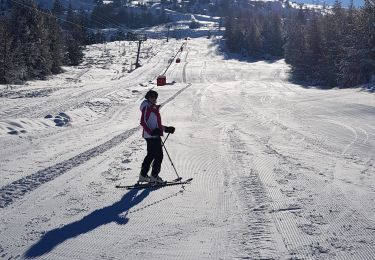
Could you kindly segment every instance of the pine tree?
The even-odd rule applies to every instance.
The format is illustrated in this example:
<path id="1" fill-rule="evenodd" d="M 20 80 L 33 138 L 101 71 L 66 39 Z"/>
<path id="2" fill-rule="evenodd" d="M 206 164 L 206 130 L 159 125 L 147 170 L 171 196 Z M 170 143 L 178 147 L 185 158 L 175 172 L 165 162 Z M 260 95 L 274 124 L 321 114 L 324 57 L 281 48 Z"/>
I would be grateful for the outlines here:
<path id="1" fill-rule="evenodd" d="M 323 82 L 321 79 L 321 65 L 323 58 L 322 44 L 321 27 L 319 21 L 318 15 L 314 12 L 307 26 L 306 33 L 306 46 L 307 44 L 305 61 L 306 63 L 306 71 L 307 77 L 311 83 L 316 82 L 314 83 L 319 83 Z"/>
<path id="2" fill-rule="evenodd" d="M 343 44 L 345 36 L 345 16 L 344 11 L 339 0 L 336 0 L 334 6 L 332 10 L 333 13 L 328 15 L 323 18 L 323 53 L 325 53 L 323 61 L 322 71 L 323 75 L 322 76 L 328 86 L 334 87 L 339 85 L 339 81 L 340 65 L 343 60 L 342 50 L 344 49 Z"/>
<path id="3" fill-rule="evenodd" d="M 365 77 L 367 82 L 373 77 L 375 76 L 375 15 L 375 0 L 365 0 L 365 4 L 360 14 L 359 19 L 359 26 L 360 44 L 359 48 L 361 57 L 361 68 L 363 72 L 363 76 Z"/>
<path id="4" fill-rule="evenodd" d="M 263 53 L 262 46 L 264 42 L 263 36 L 262 33 L 263 29 L 259 20 L 259 18 L 257 14 L 254 13 L 246 15 L 246 19 L 242 20 L 241 25 L 242 31 L 241 40 L 243 37 L 243 40 L 239 41 L 240 46 L 244 48 L 250 56 L 255 57 L 260 57 Z"/>
<path id="5" fill-rule="evenodd" d="M 346 19 L 345 23 L 346 23 L 343 42 L 342 45 L 342 58 L 339 65 L 339 70 L 338 81 L 339 85 L 344 87 L 348 87 L 356 85 L 362 81 L 361 77 L 360 55 L 361 51 L 359 49 L 360 43 L 357 38 L 358 36 L 358 26 L 355 25 L 355 19 L 356 11 L 353 4 L 353 0 L 352 0 L 348 10 Z"/>
<path id="6" fill-rule="evenodd" d="M 64 24 L 64 28 L 69 31 L 73 31 L 75 26 L 76 17 L 74 11 L 72 7 L 72 4 L 70 0 L 69 3 L 67 13 Z"/>
<path id="7" fill-rule="evenodd" d="M 13 40 L 9 30 L 9 26 L 7 22 L 5 21 L 0 21 L 0 84 L 5 84 L 10 83 L 13 81 L 12 76 L 13 68 L 14 70 L 13 63 L 14 53 L 11 47 L 12 40 Z"/>
<path id="8" fill-rule="evenodd" d="M 128 22 L 128 14 L 125 7 L 121 7 L 123 8 L 120 8 L 118 13 L 115 17 L 116 21 L 118 21 L 118 23 L 123 24 L 127 24 Z"/>
<path id="9" fill-rule="evenodd" d="M 241 39 L 239 27 L 236 24 L 236 19 L 238 19 L 234 17 L 232 13 L 230 13 L 230 16 L 226 17 L 225 22 L 225 28 L 226 28 L 224 36 L 226 39 L 226 44 L 229 50 L 233 52 L 239 51 L 240 49 L 241 44 L 240 37 Z"/>
<path id="10" fill-rule="evenodd" d="M 112 3 L 115 8 L 120 8 L 122 5 L 122 0 L 113 0 L 113 2 Z"/>
<path id="11" fill-rule="evenodd" d="M 74 10 L 73 11 L 71 2 L 69 2 L 68 10 L 65 25 L 66 32 L 65 33 L 65 62 L 69 65 L 78 65 L 82 61 L 83 55 L 83 45 L 89 41 L 88 33 L 86 29 L 87 20 L 88 20 L 84 12 L 82 11 L 77 15 Z"/>
<path id="12" fill-rule="evenodd" d="M 74 39 L 76 39 L 80 45 L 84 45 L 87 44 L 88 32 L 87 25 L 88 27 L 89 20 L 88 16 L 86 14 L 83 10 L 81 10 L 78 15 L 75 16 L 75 20 L 74 21 L 75 25 L 73 28 L 73 35 Z"/>
<path id="13" fill-rule="evenodd" d="M 117 29 L 115 34 L 113 34 L 110 40 L 113 41 L 121 41 L 125 40 L 126 37 L 124 32 L 122 30 L 118 29 Z"/>
<path id="14" fill-rule="evenodd" d="M 83 47 L 75 40 L 71 34 L 67 34 L 65 42 L 66 54 L 65 58 L 67 63 L 72 66 L 76 66 L 79 65 L 83 58 Z"/>
<path id="15" fill-rule="evenodd" d="M 95 43 L 104 43 L 106 40 L 105 35 L 99 30 L 97 30 L 95 34 Z"/>
<path id="16" fill-rule="evenodd" d="M 262 30 L 263 40 L 264 44 L 263 49 L 265 53 L 275 57 L 281 57 L 283 54 L 283 50 L 282 45 L 283 47 L 282 30 L 281 17 L 277 14 L 273 12 L 269 12 L 265 17 L 262 17 L 263 21 L 263 26 Z"/>
<path id="17" fill-rule="evenodd" d="M 219 3 L 219 10 L 220 16 L 224 17 L 228 16 L 228 15 L 231 11 L 230 4 L 230 0 L 221 0 Z"/>
<path id="18" fill-rule="evenodd" d="M 168 22 L 168 18 L 166 14 L 164 6 L 162 6 L 161 11 L 158 18 L 158 22 L 159 24 Z"/>
<path id="19" fill-rule="evenodd" d="M 64 9 L 60 1 L 61 0 L 54 0 L 52 9 L 51 10 L 54 15 L 58 17 L 62 15 Z"/>
<path id="20" fill-rule="evenodd" d="M 286 42 L 284 46 L 285 61 L 291 65 L 292 78 L 305 81 L 307 78 L 308 67 L 305 60 L 307 51 L 306 39 L 305 30 L 305 21 L 306 21 L 304 13 L 302 9 L 300 9 L 297 15 L 293 14 L 290 15 L 287 20 L 286 30 L 287 32 Z"/>
<path id="21" fill-rule="evenodd" d="M 51 57 L 51 71 L 54 75 L 55 74 L 62 72 L 61 65 L 62 67 L 64 59 L 63 50 L 64 46 L 63 45 L 63 41 L 62 32 L 58 22 L 56 18 L 54 17 L 48 16 L 46 20 L 46 25 L 48 29 L 48 36 L 49 34 L 48 41 L 49 50 Z"/>
<path id="22" fill-rule="evenodd" d="M 21 73 L 23 74 L 21 79 L 43 78 L 51 73 L 51 58 L 48 46 L 48 32 L 45 27 L 43 18 L 41 13 L 37 12 L 37 8 L 35 2 L 31 0 L 20 0 L 22 4 L 14 4 L 11 19 L 10 26 L 13 39 L 12 47 L 16 50 L 18 50 L 19 59 L 15 61 L 20 67 L 20 72 L 26 70 L 26 73 Z"/>

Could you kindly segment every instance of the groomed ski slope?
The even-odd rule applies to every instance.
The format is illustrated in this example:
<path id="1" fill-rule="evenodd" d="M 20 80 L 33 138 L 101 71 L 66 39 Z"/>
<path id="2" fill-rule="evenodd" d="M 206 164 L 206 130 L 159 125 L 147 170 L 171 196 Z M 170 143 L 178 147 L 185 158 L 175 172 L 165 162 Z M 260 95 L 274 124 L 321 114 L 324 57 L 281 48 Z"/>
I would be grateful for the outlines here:
<path id="1" fill-rule="evenodd" d="M 155 77 L 164 71 L 170 58 L 176 53 L 184 41 L 172 41 L 161 45 L 151 58 L 143 61 L 143 66 L 129 74 L 114 66 L 116 59 L 104 60 L 102 69 L 92 66 L 77 67 L 77 77 L 68 81 L 67 72 L 46 82 L 33 82 L 24 89 L 52 89 L 47 94 L 33 97 L 1 98 L 0 197 L 1 201 L 0 254 L 1 259 L 296 259 L 375 259 L 375 119 L 375 95 L 360 89 L 324 90 L 305 88 L 287 81 L 288 66 L 281 60 L 273 62 L 243 62 L 223 56 L 212 39 L 192 38 L 180 55 L 181 63 L 173 63 L 166 73 L 168 85 L 156 88 Z M 149 88 L 159 91 L 163 124 L 176 126 L 176 133 L 168 138 L 166 145 L 180 176 L 195 179 L 184 189 L 176 185 L 155 190 L 116 190 L 115 184 L 135 184 L 146 149 L 139 125 L 139 104 Z M 56 127 L 44 115 L 63 112 L 72 118 L 65 127 Z M 173 180 L 176 176 L 165 154 L 161 177 Z M 8 134 L 8 127 L 18 130 L 18 134 Z M 107 46 L 110 52 L 115 53 L 118 47 Z M 12 93 L 22 93 L 16 87 Z"/>

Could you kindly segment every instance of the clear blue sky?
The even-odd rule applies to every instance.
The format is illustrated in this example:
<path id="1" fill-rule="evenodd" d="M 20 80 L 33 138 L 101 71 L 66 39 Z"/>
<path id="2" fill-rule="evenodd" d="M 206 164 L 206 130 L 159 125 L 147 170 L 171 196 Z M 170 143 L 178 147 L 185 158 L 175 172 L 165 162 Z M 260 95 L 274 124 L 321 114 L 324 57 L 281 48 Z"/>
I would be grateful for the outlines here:
<path id="1" fill-rule="evenodd" d="M 320 0 L 314 0 L 316 1 L 310 0 L 294 0 L 296 1 L 291 0 L 294 2 L 310 4 L 316 3 L 321 4 L 326 3 L 326 5 L 333 5 L 335 1 L 336 0 L 324 0 L 326 1 Z M 356 7 L 360 7 L 364 5 L 364 0 L 354 0 L 354 6 Z M 347 7 L 349 5 L 350 1 L 351 0 L 341 0 L 342 5 L 343 7 Z"/>

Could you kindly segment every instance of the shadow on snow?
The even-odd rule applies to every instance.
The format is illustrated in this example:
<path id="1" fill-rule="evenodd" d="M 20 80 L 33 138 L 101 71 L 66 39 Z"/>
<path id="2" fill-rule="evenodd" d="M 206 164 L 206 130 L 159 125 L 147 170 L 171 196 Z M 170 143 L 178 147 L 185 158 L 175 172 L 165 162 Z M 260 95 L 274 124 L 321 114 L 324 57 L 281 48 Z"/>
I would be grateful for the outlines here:
<path id="1" fill-rule="evenodd" d="M 95 211 L 80 220 L 52 230 L 43 235 L 44 236 L 25 253 L 25 258 L 32 258 L 41 256 L 47 253 L 60 244 L 67 240 L 89 232 L 101 226 L 114 222 L 121 225 L 125 225 L 129 220 L 128 218 L 119 216 L 121 213 L 129 211 L 130 209 L 138 204 L 148 196 L 152 190 L 150 189 L 145 189 L 138 195 L 139 190 L 133 190 L 124 195 L 121 200 L 111 205 Z"/>

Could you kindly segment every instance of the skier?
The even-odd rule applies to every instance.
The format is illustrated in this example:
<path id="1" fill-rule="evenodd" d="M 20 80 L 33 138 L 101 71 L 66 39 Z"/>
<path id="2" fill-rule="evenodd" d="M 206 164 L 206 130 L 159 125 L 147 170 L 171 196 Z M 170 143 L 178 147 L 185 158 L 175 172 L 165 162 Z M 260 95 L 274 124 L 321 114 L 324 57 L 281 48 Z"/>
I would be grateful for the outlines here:
<path id="1" fill-rule="evenodd" d="M 140 123 L 143 128 L 143 133 L 142 135 L 145 139 L 147 143 L 147 154 L 143 161 L 139 178 L 138 182 L 143 182 L 164 183 L 163 179 L 160 177 L 158 175 L 161 169 L 161 165 L 163 158 L 162 141 L 161 136 L 163 136 L 163 132 L 174 134 L 175 128 L 172 126 L 163 126 L 161 121 L 161 117 L 159 111 L 160 105 L 156 105 L 157 101 L 158 94 L 156 91 L 150 90 L 145 94 L 145 100 L 141 103 L 140 108 L 142 113 Z M 150 178 L 147 174 L 150 168 L 152 162 L 152 170 Z"/>

